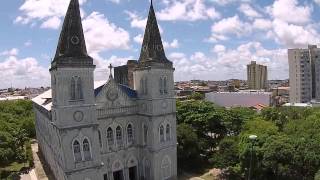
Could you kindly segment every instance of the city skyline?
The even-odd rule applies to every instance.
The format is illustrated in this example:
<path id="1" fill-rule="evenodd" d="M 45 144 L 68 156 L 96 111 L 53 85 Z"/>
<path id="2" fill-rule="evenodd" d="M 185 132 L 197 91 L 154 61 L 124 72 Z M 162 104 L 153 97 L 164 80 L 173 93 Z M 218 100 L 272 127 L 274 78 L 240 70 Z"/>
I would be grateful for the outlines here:
<path id="1" fill-rule="evenodd" d="M 288 67 L 287 48 L 304 48 L 309 44 L 319 44 L 320 27 L 318 23 L 320 13 L 314 10 L 319 7 L 320 2 L 316 0 L 303 1 L 287 0 L 262 2 L 246 0 L 205 1 L 197 0 L 182 0 L 178 1 L 166 0 L 154 1 L 161 31 L 164 37 L 164 45 L 169 59 L 173 61 L 176 68 L 175 81 L 180 81 L 193 79 L 214 80 L 237 79 L 246 79 L 246 65 L 252 60 L 268 66 L 270 79 L 288 79 Z M 13 87 L 33 87 L 49 85 L 50 79 L 49 73 L 50 59 L 53 58 L 60 29 L 69 1 L 61 0 L 48 0 L 44 1 L 26 0 L 14 2 L 5 2 L 1 9 L 0 21 L 5 25 L 0 33 L 0 38 L 4 41 L 0 46 L 0 88 Z M 81 0 L 81 4 L 85 35 L 89 53 L 94 59 L 97 67 L 95 76 L 96 80 L 107 79 L 108 73 L 107 67 L 111 62 L 114 66 L 122 65 L 129 59 L 138 59 L 149 5 L 149 1 L 138 1 L 115 0 L 111 1 Z"/>

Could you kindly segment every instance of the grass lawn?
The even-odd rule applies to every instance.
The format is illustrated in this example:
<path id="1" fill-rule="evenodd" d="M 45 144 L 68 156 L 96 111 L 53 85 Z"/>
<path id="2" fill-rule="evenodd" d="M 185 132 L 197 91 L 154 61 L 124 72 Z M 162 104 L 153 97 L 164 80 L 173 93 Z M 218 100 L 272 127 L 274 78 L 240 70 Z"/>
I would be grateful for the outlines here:
<path id="1" fill-rule="evenodd" d="M 23 163 L 14 162 L 5 167 L 0 167 L 0 170 L 11 171 L 20 171 L 22 167 L 23 168 L 24 166 L 28 166 L 28 163 L 27 162 Z"/>

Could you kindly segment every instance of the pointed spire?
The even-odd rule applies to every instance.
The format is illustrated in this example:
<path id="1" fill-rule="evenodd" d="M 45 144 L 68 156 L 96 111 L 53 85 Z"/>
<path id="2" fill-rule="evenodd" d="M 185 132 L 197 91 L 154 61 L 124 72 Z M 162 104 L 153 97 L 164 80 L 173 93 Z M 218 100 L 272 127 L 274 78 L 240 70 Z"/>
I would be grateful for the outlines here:
<path id="1" fill-rule="evenodd" d="M 148 65 L 151 63 L 171 63 L 166 57 L 164 50 L 160 33 L 155 13 L 153 6 L 153 1 L 151 0 L 151 1 L 148 18 L 146 27 L 143 41 L 139 60 L 139 64 Z"/>
<path id="2" fill-rule="evenodd" d="M 60 36 L 53 64 L 73 65 L 77 64 L 86 65 L 93 65 L 92 58 L 88 56 L 85 41 L 82 25 L 79 4 L 79 0 L 71 0 L 65 17 Z M 69 59 L 75 57 L 77 59 Z M 68 58 L 68 61 L 65 59 Z"/>

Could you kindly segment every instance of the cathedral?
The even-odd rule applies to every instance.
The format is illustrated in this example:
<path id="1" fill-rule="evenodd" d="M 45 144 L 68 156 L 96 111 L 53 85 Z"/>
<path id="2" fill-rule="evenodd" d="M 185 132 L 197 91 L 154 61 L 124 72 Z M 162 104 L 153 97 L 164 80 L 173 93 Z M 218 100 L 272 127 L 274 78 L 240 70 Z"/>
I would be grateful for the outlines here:
<path id="1" fill-rule="evenodd" d="M 111 72 L 112 66 L 110 64 L 110 74 L 107 81 L 94 81 L 94 74 L 95 66 L 92 58 L 88 55 L 83 31 L 78 0 L 71 0 L 62 28 L 56 52 L 50 68 L 51 80 L 51 89 L 33 99 L 33 103 L 35 114 L 36 131 L 39 148 L 48 166 L 56 180 L 177 180 L 177 150 L 176 127 L 176 104 L 174 96 L 174 70 L 172 62 L 166 58 L 152 2 L 151 3 L 141 51 L 138 60 L 130 60 L 126 65 L 114 68 L 114 78 Z"/>

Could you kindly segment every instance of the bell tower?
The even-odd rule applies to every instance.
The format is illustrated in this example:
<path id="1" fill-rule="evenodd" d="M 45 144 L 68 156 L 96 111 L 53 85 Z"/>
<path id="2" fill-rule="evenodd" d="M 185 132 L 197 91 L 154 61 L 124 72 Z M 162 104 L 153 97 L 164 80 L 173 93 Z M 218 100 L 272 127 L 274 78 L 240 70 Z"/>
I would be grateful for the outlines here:
<path id="1" fill-rule="evenodd" d="M 143 124 L 147 126 L 148 132 L 144 132 L 148 138 L 144 145 L 143 155 L 146 159 L 142 163 L 144 167 L 144 178 L 152 180 L 173 179 L 177 179 L 177 150 L 176 145 L 177 141 L 176 136 L 176 105 L 174 89 L 174 78 L 173 76 L 174 70 L 172 62 L 167 59 L 164 49 L 157 21 L 152 0 L 151 3 L 143 41 L 137 67 L 134 72 L 134 88 L 138 93 L 139 101 L 141 109 L 139 113 L 144 121 Z"/>
<path id="2" fill-rule="evenodd" d="M 55 56 L 50 68 L 52 93 L 52 123 L 58 131 L 60 141 L 61 155 L 60 163 L 63 170 L 65 179 L 74 179 L 86 177 L 90 179 L 97 179 L 97 174 L 95 169 L 101 165 L 99 149 L 95 147 L 99 147 L 98 136 L 95 100 L 94 93 L 94 78 L 93 74 L 95 67 L 93 60 L 87 53 L 85 40 L 83 32 L 78 0 L 71 0 L 67 12 L 62 28 Z M 86 174 L 82 174 L 76 171 L 86 168 Z"/>

